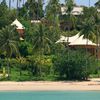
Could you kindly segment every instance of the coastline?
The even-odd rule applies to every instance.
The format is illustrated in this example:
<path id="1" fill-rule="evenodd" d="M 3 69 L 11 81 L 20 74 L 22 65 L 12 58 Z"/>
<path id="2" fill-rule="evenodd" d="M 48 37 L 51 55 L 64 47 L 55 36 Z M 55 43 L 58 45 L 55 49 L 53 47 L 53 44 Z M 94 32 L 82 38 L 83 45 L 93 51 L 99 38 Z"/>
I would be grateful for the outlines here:
<path id="1" fill-rule="evenodd" d="M 7 81 L 0 82 L 0 91 L 70 91 L 68 90 L 73 91 L 100 91 L 100 79 L 93 79 L 90 81 L 84 81 L 80 82 L 76 81 L 59 81 L 55 82 L 47 81 L 35 81 L 19 82 L 11 82 L 9 81 L 5 82 Z"/>

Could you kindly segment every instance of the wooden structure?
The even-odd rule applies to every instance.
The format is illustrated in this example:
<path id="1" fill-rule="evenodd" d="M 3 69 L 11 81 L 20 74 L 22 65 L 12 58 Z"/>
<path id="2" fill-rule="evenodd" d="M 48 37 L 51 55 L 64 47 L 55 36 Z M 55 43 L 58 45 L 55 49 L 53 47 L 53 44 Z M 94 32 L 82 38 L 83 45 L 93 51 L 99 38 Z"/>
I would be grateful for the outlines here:
<path id="1" fill-rule="evenodd" d="M 55 43 L 65 43 L 63 44 L 67 43 L 68 44 L 70 48 L 75 49 L 79 48 L 86 49 L 89 53 L 90 51 L 91 55 L 93 55 L 97 57 L 99 60 L 100 58 L 100 52 L 99 48 L 97 53 L 97 44 L 93 43 L 92 41 L 88 39 L 84 39 L 83 37 L 85 36 L 81 35 L 80 37 L 80 33 L 76 34 L 75 36 L 69 37 L 61 36 L 61 38 Z"/>
<path id="2" fill-rule="evenodd" d="M 24 40 L 24 36 L 25 28 L 17 19 L 10 25 L 15 25 L 18 33 L 19 33 L 20 38 L 23 38 Z"/>

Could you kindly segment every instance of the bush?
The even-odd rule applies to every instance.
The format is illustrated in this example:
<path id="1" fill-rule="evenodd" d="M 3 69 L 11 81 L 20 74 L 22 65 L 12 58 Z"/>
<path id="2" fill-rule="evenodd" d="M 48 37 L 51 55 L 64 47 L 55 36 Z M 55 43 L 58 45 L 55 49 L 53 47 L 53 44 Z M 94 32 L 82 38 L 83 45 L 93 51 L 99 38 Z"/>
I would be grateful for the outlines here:
<path id="1" fill-rule="evenodd" d="M 32 73 L 34 74 L 32 75 L 36 75 L 43 76 L 50 75 L 53 71 L 53 67 L 52 69 L 53 65 L 52 60 L 52 56 L 39 55 L 35 56 L 28 56 L 27 59 L 28 60 L 30 65 L 29 66 L 31 71 L 34 71 Z"/>
<path id="2" fill-rule="evenodd" d="M 85 52 L 77 50 L 75 51 L 69 50 L 69 52 L 66 52 L 60 55 L 56 56 L 53 60 L 55 70 L 56 74 L 58 74 L 60 78 L 63 78 L 71 80 L 73 79 L 80 80 L 86 80 L 89 76 L 91 74 L 96 70 L 96 61 L 94 57 L 90 56 L 90 55 L 85 53 Z"/>

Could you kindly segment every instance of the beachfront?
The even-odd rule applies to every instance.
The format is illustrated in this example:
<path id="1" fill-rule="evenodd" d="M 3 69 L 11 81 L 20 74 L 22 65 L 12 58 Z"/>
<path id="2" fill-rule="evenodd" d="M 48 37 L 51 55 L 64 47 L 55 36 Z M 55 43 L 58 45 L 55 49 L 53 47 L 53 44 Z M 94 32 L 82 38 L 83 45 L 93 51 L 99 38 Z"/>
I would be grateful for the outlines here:
<path id="1" fill-rule="evenodd" d="M 89 91 L 100 90 L 100 79 L 93 79 L 90 81 L 79 82 L 69 81 L 63 81 L 55 82 L 43 81 L 39 81 L 35 82 L 37 81 L 27 82 L 29 81 L 25 82 L 0 82 L 0 91 L 25 91 L 23 90 L 28 91 L 63 91 L 72 90 L 70 91 L 74 90 Z"/>

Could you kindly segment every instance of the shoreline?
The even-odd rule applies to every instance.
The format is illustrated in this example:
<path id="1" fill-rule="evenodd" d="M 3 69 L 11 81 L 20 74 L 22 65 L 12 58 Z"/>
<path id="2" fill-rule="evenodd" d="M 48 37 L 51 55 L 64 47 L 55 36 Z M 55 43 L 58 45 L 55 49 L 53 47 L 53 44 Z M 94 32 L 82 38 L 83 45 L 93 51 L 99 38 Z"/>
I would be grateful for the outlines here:
<path id="1" fill-rule="evenodd" d="M 19 82 L 3 81 L 0 82 L 0 89 L 1 93 L 3 91 L 100 91 L 100 79 L 92 79 L 89 81 L 84 81 L 80 82 L 76 81 L 60 81 L 56 82 L 46 81 L 33 81 Z"/>

